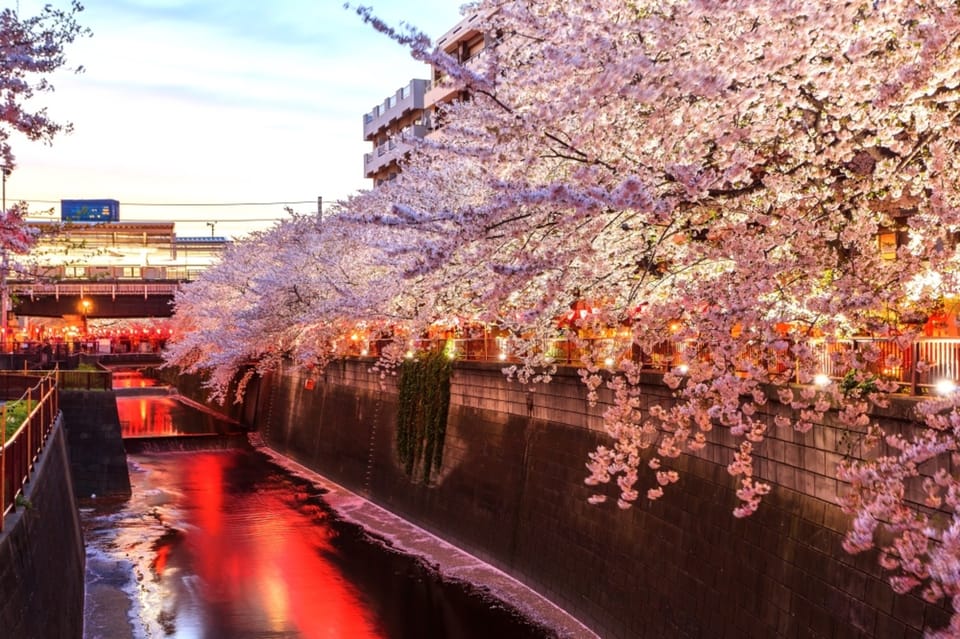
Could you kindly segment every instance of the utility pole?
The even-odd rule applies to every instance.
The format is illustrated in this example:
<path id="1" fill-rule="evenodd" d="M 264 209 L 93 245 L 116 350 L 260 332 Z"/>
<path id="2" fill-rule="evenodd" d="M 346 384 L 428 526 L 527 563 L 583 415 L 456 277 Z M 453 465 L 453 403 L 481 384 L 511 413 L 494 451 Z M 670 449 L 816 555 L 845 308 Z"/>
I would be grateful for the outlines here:
<path id="1" fill-rule="evenodd" d="M 322 222 L 322 196 L 318 196 L 317 201 L 318 221 Z"/>
<path id="2" fill-rule="evenodd" d="M 9 294 L 7 281 L 9 264 L 8 259 L 8 252 L 5 243 L 0 243 L 0 338 L 2 338 L 2 353 L 8 353 L 8 330 Z M 5 218 L 8 214 L 6 204 L 6 198 L 5 189 L 7 177 L 10 172 L 9 166 L 3 165 L 0 169 L 2 172 L 2 214 Z"/>

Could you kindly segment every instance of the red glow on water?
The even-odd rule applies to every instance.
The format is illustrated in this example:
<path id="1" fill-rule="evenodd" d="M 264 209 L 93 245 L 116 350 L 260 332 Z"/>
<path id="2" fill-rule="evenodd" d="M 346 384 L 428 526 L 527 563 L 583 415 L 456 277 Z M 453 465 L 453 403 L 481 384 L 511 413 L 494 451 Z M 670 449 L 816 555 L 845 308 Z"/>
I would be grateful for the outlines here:
<path id="1" fill-rule="evenodd" d="M 123 437 L 139 437 L 172 435 L 177 433 L 172 415 L 173 401 L 165 398 L 122 397 L 117 399 L 117 410 Z"/>
<path id="2" fill-rule="evenodd" d="M 112 372 L 112 384 L 113 388 L 147 388 L 156 386 L 156 380 L 142 375 L 139 371 L 121 370 L 117 370 Z"/>
<path id="3" fill-rule="evenodd" d="M 325 560 L 325 554 L 334 552 L 329 540 L 330 532 L 314 514 L 294 507 L 287 492 L 252 492 L 244 494 L 223 494 L 224 476 L 231 471 L 235 458 L 228 452 L 197 453 L 188 475 L 180 478 L 188 499 L 189 510 L 185 515 L 190 531 L 188 546 L 194 567 L 205 590 L 204 598 L 218 610 L 235 609 L 245 617 L 256 617 L 270 632 L 283 633 L 294 631 L 306 639 L 382 637 L 360 597 L 335 566 Z"/>
<path id="4" fill-rule="evenodd" d="M 152 564 L 152 569 L 155 575 L 162 575 L 166 569 L 171 550 L 170 545 L 166 543 L 164 544 L 158 544 Z"/>

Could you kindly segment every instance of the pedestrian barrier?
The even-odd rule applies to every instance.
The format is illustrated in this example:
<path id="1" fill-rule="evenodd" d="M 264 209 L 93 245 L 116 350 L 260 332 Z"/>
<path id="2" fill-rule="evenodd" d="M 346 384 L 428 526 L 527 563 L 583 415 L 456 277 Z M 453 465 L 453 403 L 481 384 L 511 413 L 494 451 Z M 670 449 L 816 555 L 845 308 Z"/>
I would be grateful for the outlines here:
<path id="1" fill-rule="evenodd" d="M 18 373 L 0 373 L 0 377 L 17 377 L 20 382 L 32 380 L 33 384 L 25 389 L 22 395 L 2 396 L 3 404 L 0 408 L 0 531 L 3 531 L 3 521 L 7 514 L 15 509 L 20 498 L 59 414 L 59 399 L 56 377 L 50 374 L 40 376 Z M 16 384 L 10 383 L 6 388 L 15 388 Z"/>

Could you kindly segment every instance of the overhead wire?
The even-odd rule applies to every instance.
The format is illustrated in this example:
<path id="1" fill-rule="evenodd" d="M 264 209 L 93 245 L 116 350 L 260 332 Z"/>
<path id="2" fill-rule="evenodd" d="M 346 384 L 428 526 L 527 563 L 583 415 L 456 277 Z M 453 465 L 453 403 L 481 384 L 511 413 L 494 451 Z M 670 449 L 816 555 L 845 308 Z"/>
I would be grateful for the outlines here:
<path id="1" fill-rule="evenodd" d="M 182 202 L 128 202 L 120 201 L 120 205 L 143 207 L 256 207 L 290 205 L 316 205 L 317 200 L 254 202 L 200 202 L 196 203 Z M 281 216 L 274 217 L 242 218 L 216 218 L 217 222 L 231 223 L 254 222 L 274 222 L 285 218 Z M 13 198 L 17 201 L 22 201 L 32 204 L 50 204 L 54 205 L 61 204 L 60 200 L 20 199 Z M 164 216 L 164 220 L 174 222 L 197 222 L 204 219 Z M 27 219 L 47 219 L 46 216 L 28 213 Z M 138 221 L 133 218 L 129 221 Z"/>

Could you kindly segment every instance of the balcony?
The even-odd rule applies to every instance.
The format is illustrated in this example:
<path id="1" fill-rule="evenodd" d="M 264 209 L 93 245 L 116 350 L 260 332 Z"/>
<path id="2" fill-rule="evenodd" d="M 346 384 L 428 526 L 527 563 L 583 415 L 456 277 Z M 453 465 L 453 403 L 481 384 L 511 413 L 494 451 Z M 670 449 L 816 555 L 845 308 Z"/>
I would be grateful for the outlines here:
<path id="1" fill-rule="evenodd" d="M 392 163 L 396 163 L 408 152 L 412 149 L 415 142 L 424 138 L 429 128 L 422 125 L 412 125 L 403 129 L 399 134 L 388 141 L 378 146 L 370 153 L 364 154 L 364 177 L 371 178 L 384 167 Z"/>
<path id="2" fill-rule="evenodd" d="M 401 88 L 394 94 L 388 97 L 371 111 L 363 116 L 363 122 L 364 139 L 369 141 L 388 128 L 391 124 L 410 112 L 424 109 L 424 95 L 429 82 L 421 79 L 414 79 L 406 86 Z"/>
<path id="3" fill-rule="evenodd" d="M 461 89 L 457 86 L 449 83 L 449 79 L 443 78 L 430 84 L 430 88 L 426 93 L 424 97 L 424 103 L 430 108 L 436 105 L 452 101 L 459 93 Z"/>

